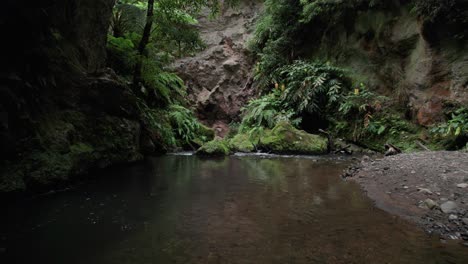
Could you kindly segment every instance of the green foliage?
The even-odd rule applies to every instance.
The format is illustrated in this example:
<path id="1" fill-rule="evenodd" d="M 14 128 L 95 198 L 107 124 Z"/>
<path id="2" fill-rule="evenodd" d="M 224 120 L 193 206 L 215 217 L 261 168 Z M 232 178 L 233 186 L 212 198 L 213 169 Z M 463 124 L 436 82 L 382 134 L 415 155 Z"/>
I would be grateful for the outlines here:
<path id="1" fill-rule="evenodd" d="M 124 37 L 116 37 L 109 35 L 108 38 L 107 48 L 108 54 L 108 64 L 119 74 L 124 75 L 128 75 L 132 70 L 135 64 L 136 60 L 137 53 L 135 49 L 134 43 L 129 39 Z"/>
<path id="2" fill-rule="evenodd" d="M 165 71 L 159 68 L 154 65 L 151 60 L 144 60 L 142 76 L 145 82 L 147 91 L 146 92 L 150 100 L 153 104 L 165 106 L 166 105 L 173 104 L 184 101 L 186 94 L 185 85 L 183 81 L 177 74 Z"/>
<path id="3" fill-rule="evenodd" d="M 392 126 L 388 124 L 387 120 L 380 120 L 376 117 L 380 115 L 384 104 L 389 100 L 387 97 L 377 95 L 377 94 L 371 91 L 361 82 L 360 86 L 353 91 L 349 92 L 348 95 L 344 96 L 340 102 L 338 109 L 338 114 L 335 118 L 335 130 L 340 134 L 347 131 L 352 131 L 352 140 L 357 141 L 366 136 L 381 136 L 390 130 Z"/>
<path id="4" fill-rule="evenodd" d="M 302 123 L 302 117 L 306 114 L 314 114 L 328 120 L 332 115 L 329 113 L 335 113 L 344 97 L 343 93 L 349 89 L 349 80 L 346 78 L 344 70 L 324 63 L 312 63 L 304 61 L 295 61 L 294 63 L 276 69 L 271 76 L 275 88 L 272 92 L 258 99 L 253 100 L 243 109 L 244 115 L 239 132 L 249 134 L 253 140 L 258 139 L 259 135 L 263 133 L 265 129 L 271 129 L 276 126 L 279 122 L 286 121 L 297 127 Z"/>
<path id="5" fill-rule="evenodd" d="M 361 117 L 366 114 L 375 112 L 381 110 L 383 103 L 389 100 L 387 97 L 377 95 L 377 94 L 371 91 L 362 83 L 359 84 L 360 88 L 356 89 L 343 98 L 338 111 L 345 117 L 361 115 Z"/>
<path id="6" fill-rule="evenodd" d="M 452 136 L 458 137 L 463 136 L 468 134 L 468 108 L 462 107 L 454 111 L 450 115 L 450 119 L 445 123 L 435 127 L 430 131 L 439 136 L 447 137 Z"/>
<path id="7" fill-rule="evenodd" d="M 295 61 L 293 64 L 282 67 L 275 71 L 275 82 L 278 84 L 276 89 L 284 90 L 281 96 L 282 103 L 292 108 L 298 114 L 307 113 L 314 114 L 318 114 L 331 109 L 334 106 L 341 100 L 342 93 L 348 89 L 348 81 L 345 76 L 345 70 L 322 63 L 311 63 L 304 61 Z"/>
<path id="8" fill-rule="evenodd" d="M 196 137 L 197 132 L 200 130 L 201 125 L 194 115 L 193 115 L 192 111 L 182 106 L 178 105 L 171 105 L 169 108 L 169 114 L 171 122 L 174 128 L 174 131 L 179 138 L 183 139 L 186 143 L 190 144 Z"/>
<path id="9" fill-rule="evenodd" d="M 193 144 L 201 145 L 206 142 L 212 140 L 214 137 L 214 132 L 200 123 L 191 110 L 179 105 L 171 105 L 169 108 L 169 117 L 175 134 L 177 138 L 182 140 L 184 145 L 185 144 L 193 148 Z"/>
<path id="10" fill-rule="evenodd" d="M 296 126 L 300 123 L 300 118 L 294 118 L 295 114 L 293 110 L 284 108 L 281 100 L 278 93 L 271 93 L 262 97 L 258 99 L 251 100 L 245 108 L 243 108 L 244 116 L 242 122 L 240 126 L 240 132 L 245 132 L 250 129 L 255 128 L 261 127 L 268 128 L 272 128 L 280 121 L 285 120 L 289 121 Z"/>
<path id="11" fill-rule="evenodd" d="M 146 127 L 159 134 L 160 144 L 167 148 L 172 148 L 177 145 L 176 138 L 169 119 L 168 114 L 164 111 L 148 107 L 145 101 L 139 98 L 138 99 L 137 104 L 140 114 L 140 118 Z"/>
<path id="12" fill-rule="evenodd" d="M 258 58 L 258 62 L 255 73 L 255 79 L 261 88 L 265 88 L 271 85 L 271 81 L 274 70 L 283 65 L 290 64 L 295 47 L 297 46 L 301 39 L 299 30 L 300 26 L 297 20 L 302 9 L 298 0 L 265 0 L 265 10 L 258 23 L 253 38 L 249 44 L 249 47 Z"/>

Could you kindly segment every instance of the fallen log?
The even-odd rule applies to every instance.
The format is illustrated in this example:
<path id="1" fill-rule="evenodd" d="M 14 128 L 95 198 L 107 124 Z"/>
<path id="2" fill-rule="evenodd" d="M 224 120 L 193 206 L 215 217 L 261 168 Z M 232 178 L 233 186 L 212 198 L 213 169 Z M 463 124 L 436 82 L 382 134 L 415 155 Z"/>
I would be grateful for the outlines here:
<path id="1" fill-rule="evenodd" d="M 419 141 L 415 141 L 417 142 L 415 143 L 423 149 L 427 151 L 431 151 L 429 148 L 424 145 Z"/>
<path id="2" fill-rule="evenodd" d="M 385 154 L 385 156 L 390 156 L 400 154 L 402 153 L 402 150 L 395 146 L 389 143 L 386 143 L 384 146 L 386 151 Z"/>

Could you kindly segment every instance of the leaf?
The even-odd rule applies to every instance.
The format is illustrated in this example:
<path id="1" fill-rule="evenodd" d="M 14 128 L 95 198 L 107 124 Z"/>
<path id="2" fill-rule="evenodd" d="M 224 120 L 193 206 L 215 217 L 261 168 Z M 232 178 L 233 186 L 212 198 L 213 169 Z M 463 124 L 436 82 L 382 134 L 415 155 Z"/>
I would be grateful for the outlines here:
<path id="1" fill-rule="evenodd" d="M 377 132 L 378 135 L 380 135 L 385 132 L 386 128 L 385 126 L 380 126 Z"/>

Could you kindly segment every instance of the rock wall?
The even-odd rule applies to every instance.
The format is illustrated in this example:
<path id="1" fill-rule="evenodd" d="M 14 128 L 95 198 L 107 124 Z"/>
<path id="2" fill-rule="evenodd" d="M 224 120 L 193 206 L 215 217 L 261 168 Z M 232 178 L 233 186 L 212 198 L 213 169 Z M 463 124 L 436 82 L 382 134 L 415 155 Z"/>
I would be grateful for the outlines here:
<path id="1" fill-rule="evenodd" d="M 453 26 L 447 23 L 448 19 L 442 17 L 436 21 L 424 21 L 411 11 L 411 7 L 407 1 L 394 1 L 390 8 L 382 9 L 355 10 L 336 24 L 322 25 L 316 25 L 312 32 L 317 33 L 316 27 L 322 27 L 318 34 L 312 34 L 301 51 L 301 56 L 329 61 L 341 66 L 351 69 L 351 73 L 355 79 L 365 81 L 375 88 L 401 102 L 410 111 L 406 114 L 421 125 L 428 126 L 444 120 L 444 113 L 443 109 L 453 104 L 462 105 L 468 105 L 468 43 L 465 36 L 462 38 L 453 31 Z M 468 15 L 465 8 L 465 18 Z"/>
<path id="2" fill-rule="evenodd" d="M 114 0 L 7 0 L 1 8 L 0 25 L 6 47 L 1 49 L 0 76 L 0 192 L 9 192 L 56 187 L 67 181 L 85 173 L 91 168 L 104 167 L 115 163 L 132 161 L 142 158 L 140 151 L 140 124 L 134 96 L 128 87 L 109 69 L 102 69 L 105 65 L 105 53 L 107 33 Z"/>
<path id="3" fill-rule="evenodd" d="M 254 97 L 256 92 L 253 83 L 252 69 L 253 63 L 246 52 L 246 45 L 253 32 L 256 19 L 262 8 L 262 4 L 256 1 L 243 1 L 238 7 L 224 10 L 221 16 L 215 19 L 210 19 L 208 13 L 199 18 L 199 26 L 201 37 L 207 46 L 205 50 L 193 57 L 184 58 L 175 62 L 174 67 L 187 84 L 190 103 L 195 106 L 197 114 L 202 121 L 215 128 L 219 135 L 223 136 L 227 130 L 227 124 L 234 120 L 239 121 L 240 110 L 250 98 Z"/>

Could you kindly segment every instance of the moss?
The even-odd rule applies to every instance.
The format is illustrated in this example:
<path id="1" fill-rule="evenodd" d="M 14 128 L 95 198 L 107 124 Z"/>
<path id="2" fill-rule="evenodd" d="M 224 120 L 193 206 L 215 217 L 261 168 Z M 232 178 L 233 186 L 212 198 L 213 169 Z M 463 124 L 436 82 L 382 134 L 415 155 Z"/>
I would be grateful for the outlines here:
<path id="1" fill-rule="evenodd" d="M 202 124 L 201 124 L 196 136 L 192 142 L 198 146 L 201 146 L 210 141 L 214 140 L 215 134 L 214 130 Z"/>
<path id="2" fill-rule="evenodd" d="M 214 139 L 215 135 L 215 134 L 214 130 L 204 125 L 200 125 L 199 134 L 204 137 L 210 141 Z"/>
<path id="3" fill-rule="evenodd" d="M 323 154 L 327 153 L 327 139 L 317 135 L 308 134 L 304 131 L 296 129 L 289 122 L 283 121 L 277 124 L 272 130 L 266 130 L 260 140 L 260 148 L 276 153 L 293 154 Z"/>
<path id="4" fill-rule="evenodd" d="M 93 116 L 76 111 L 65 111 L 58 113 L 52 113 L 42 117 L 36 130 L 34 151 L 26 152 L 20 161 L 14 164 L 3 162 L 0 171 L 0 191 L 7 192 L 26 189 L 49 188 L 57 184 L 61 184 L 78 175 L 86 173 L 92 167 L 105 167 L 111 164 L 138 160 L 142 157 L 139 151 L 139 124 L 135 121 L 109 115 Z"/>
<path id="5" fill-rule="evenodd" d="M 250 137 L 246 134 L 236 134 L 229 142 L 229 144 L 234 151 L 242 152 L 246 152 L 246 153 L 255 151 L 255 146 L 250 139 Z"/>
<path id="6" fill-rule="evenodd" d="M 225 156 L 230 154 L 231 150 L 228 143 L 224 140 L 220 140 L 216 139 L 209 142 L 205 144 L 197 150 L 196 154 L 198 155 L 205 156 Z"/>

